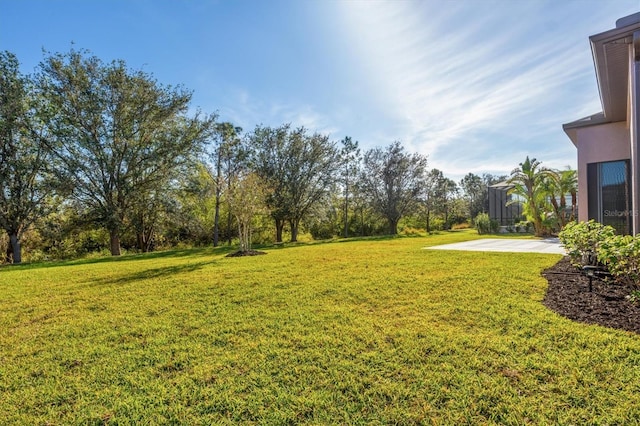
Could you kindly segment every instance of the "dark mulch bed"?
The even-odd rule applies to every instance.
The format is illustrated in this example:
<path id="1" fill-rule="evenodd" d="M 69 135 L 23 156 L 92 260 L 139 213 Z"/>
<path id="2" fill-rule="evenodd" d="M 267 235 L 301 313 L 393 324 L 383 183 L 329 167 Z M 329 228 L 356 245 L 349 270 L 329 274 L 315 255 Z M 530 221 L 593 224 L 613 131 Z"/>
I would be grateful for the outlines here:
<path id="1" fill-rule="evenodd" d="M 593 324 L 640 333 L 640 303 L 634 303 L 626 298 L 634 289 L 628 286 L 605 281 L 605 279 L 593 278 L 593 291 L 589 293 L 589 279 L 571 264 L 568 257 L 564 257 L 560 262 L 541 273 L 547 280 L 549 284 L 547 292 L 543 302 L 545 306 L 563 316 L 576 321 Z"/>
<path id="2" fill-rule="evenodd" d="M 267 253 L 265 252 L 253 250 L 244 251 L 238 250 L 238 251 L 230 253 L 225 257 L 238 257 L 249 256 L 264 255 Z"/>

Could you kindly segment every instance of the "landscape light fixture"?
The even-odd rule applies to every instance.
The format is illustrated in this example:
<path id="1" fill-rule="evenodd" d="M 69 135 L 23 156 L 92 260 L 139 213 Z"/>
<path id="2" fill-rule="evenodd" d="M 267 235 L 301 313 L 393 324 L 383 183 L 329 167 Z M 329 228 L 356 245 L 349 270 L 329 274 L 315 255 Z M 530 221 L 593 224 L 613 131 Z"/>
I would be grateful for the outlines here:
<path id="1" fill-rule="evenodd" d="M 597 269 L 600 269 L 596 266 L 590 265 L 586 265 L 582 268 L 586 275 L 589 279 L 589 292 L 592 292 L 592 281 L 595 275 Z"/>

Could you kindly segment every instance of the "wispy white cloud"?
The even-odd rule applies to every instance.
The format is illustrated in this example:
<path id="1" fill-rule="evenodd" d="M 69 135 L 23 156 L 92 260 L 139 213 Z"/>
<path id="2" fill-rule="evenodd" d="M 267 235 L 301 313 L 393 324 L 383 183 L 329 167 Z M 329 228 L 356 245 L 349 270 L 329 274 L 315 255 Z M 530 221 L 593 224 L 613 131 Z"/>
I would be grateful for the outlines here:
<path id="1" fill-rule="evenodd" d="M 591 92 L 577 96 L 571 92 L 579 82 L 595 80 L 587 37 L 601 29 L 575 23 L 563 24 L 562 18 L 571 14 L 565 9 L 562 16 L 554 16 L 553 3 L 525 2 L 371 2 L 352 1 L 340 3 L 343 15 L 350 28 L 349 39 L 357 48 L 359 59 L 367 65 L 368 77 L 382 94 L 381 98 L 387 105 L 388 119 L 395 122 L 396 137 L 412 150 L 430 155 L 431 165 L 457 175 L 483 170 L 509 171 L 526 155 L 537 155 L 541 160 L 550 151 L 565 157 L 551 161 L 574 164 L 575 150 L 561 130 L 561 124 L 598 111 L 600 107 L 594 85 L 588 87 Z M 614 25 L 611 21 L 599 25 Z"/>
<path id="2" fill-rule="evenodd" d="M 337 132 L 337 128 L 331 124 L 331 119 L 317 111 L 312 105 L 300 104 L 294 101 L 286 102 L 266 101 L 252 95 L 245 89 L 237 89 L 228 95 L 231 99 L 227 101 L 227 106 L 220 111 L 221 119 L 237 123 L 246 130 L 250 130 L 256 125 L 277 126 L 288 123 L 295 127 L 303 126 L 311 132 L 318 132 L 324 134 L 332 134 Z"/>

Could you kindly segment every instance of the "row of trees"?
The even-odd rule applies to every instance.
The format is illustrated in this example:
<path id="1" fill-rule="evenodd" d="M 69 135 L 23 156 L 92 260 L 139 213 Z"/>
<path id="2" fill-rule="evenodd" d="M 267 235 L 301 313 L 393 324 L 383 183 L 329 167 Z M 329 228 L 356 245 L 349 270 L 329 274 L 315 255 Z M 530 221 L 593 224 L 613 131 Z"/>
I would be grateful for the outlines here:
<path id="1" fill-rule="evenodd" d="M 128 69 L 123 61 L 104 62 L 85 51 L 72 50 L 65 54 L 48 54 L 33 75 L 22 75 L 15 54 L 0 52 L 0 225 L 5 230 L 6 262 L 21 263 L 23 242 L 43 257 L 65 257 L 106 248 L 112 255 L 119 255 L 122 248 L 147 251 L 164 246 L 232 243 L 239 236 L 242 249 L 249 249 L 253 232 L 263 241 L 297 241 L 301 232 L 310 233 L 314 238 L 397 233 L 400 225 L 433 231 L 467 221 L 488 207 L 487 187 L 507 177 L 469 174 L 458 184 L 436 169 L 429 170 L 426 156 L 407 152 L 399 142 L 361 152 L 358 142 L 346 137 L 337 143 L 324 135 L 286 124 L 277 127 L 259 126 L 248 132 L 230 123 L 218 121 L 216 114 L 190 113 L 191 93 L 183 88 L 161 85 L 148 73 Z"/>
<path id="2" fill-rule="evenodd" d="M 263 205 L 258 211 L 267 212 L 275 232 L 275 242 L 282 242 L 284 231 L 288 232 L 290 241 L 296 242 L 302 225 L 316 238 L 382 233 L 397 234 L 400 221 L 404 219 L 422 228 L 432 229 L 435 217 L 440 229 L 468 220 L 475 212 L 487 209 L 487 185 L 501 178 L 487 175 L 483 178 L 469 174 L 461 183 L 461 187 L 436 169 L 428 170 L 426 156 L 408 153 L 398 141 L 384 148 L 373 148 L 361 154 L 358 142 L 346 137 L 338 143 L 331 141 L 328 136 L 309 132 L 303 128 L 293 128 L 288 123 L 275 128 L 259 126 L 243 135 L 228 122 L 217 126 L 226 130 L 218 135 L 212 150 L 216 167 L 215 175 L 216 211 L 214 225 L 214 246 L 218 243 L 221 226 L 219 219 L 220 200 L 245 191 L 264 194 Z M 235 209 L 227 205 L 227 236 L 231 228 L 231 219 Z"/>

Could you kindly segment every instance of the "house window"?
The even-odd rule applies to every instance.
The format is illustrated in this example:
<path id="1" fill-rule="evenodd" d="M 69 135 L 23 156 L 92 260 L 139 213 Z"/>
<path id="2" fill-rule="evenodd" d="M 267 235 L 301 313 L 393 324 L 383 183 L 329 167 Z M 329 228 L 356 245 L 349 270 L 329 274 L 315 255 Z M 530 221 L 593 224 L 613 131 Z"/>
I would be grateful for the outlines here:
<path id="1" fill-rule="evenodd" d="M 630 177 L 630 166 L 628 160 L 587 164 L 588 192 L 588 207 L 589 219 L 594 219 L 603 224 L 612 226 L 620 234 L 630 234 L 631 217 L 633 213 L 631 209 L 631 192 L 629 187 Z"/>

